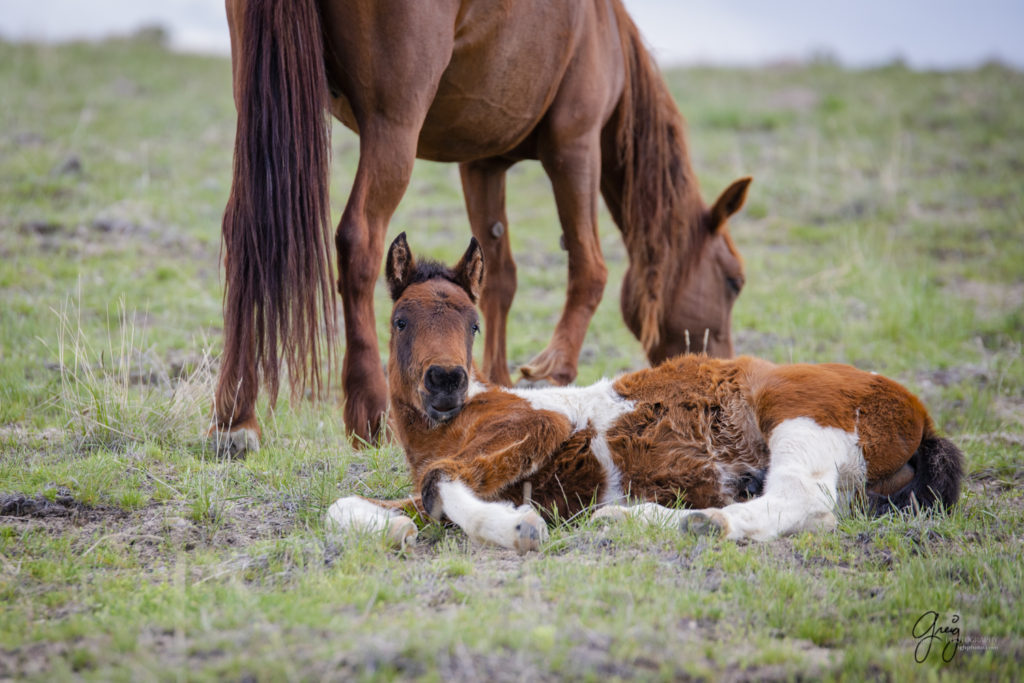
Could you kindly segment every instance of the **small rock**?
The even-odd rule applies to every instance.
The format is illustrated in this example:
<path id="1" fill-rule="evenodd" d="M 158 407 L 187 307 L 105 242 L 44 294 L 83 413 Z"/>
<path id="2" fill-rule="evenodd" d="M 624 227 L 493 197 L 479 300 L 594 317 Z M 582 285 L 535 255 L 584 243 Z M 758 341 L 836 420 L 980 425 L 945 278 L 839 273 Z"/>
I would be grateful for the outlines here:
<path id="1" fill-rule="evenodd" d="M 51 175 L 77 175 L 82 173 L 83 167 L 81 160 L 77 155 L 69 155 L 51 170 Z"/>
<path id="2" fill-rule="evenodd" d="M 21 224 L 19 230 L 24 234 L 51 235 L 60 231 L 63 227 L 61 224 L 49 221 L 41 220 L 31 220 Z"/>

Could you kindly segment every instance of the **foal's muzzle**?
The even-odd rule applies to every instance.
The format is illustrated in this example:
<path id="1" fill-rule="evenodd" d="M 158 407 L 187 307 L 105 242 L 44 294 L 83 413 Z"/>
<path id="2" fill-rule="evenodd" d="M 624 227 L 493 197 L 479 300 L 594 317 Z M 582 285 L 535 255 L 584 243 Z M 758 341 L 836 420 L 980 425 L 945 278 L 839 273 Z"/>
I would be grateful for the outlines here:
<path id="1" fill-rule="evenodd" d="M 447 368 L 435 365 L 428 367 L 423 379 L 423 384 L 425 391 L 421 395 L 426 413 L 431 420 L 441 423 L 449 421 L 461 411 L 464 403 L 468 387 L 468 376 L 466 370 L 459 366 Z"/>

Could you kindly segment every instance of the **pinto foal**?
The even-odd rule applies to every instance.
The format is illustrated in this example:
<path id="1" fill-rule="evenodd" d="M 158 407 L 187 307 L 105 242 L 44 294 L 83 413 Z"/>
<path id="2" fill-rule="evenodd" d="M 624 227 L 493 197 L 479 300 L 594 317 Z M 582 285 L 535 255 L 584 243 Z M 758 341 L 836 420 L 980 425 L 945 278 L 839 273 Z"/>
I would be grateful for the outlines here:
<path id="1" fill-rule="evenodd" d="M 751 357 L 723 360 L 690 355 L 676 357 L 657 366 L 584 387 L 513 389 L 482 383 L 472 366 L 472 342 L 479 329 L 475 305 L 483 278 L 483 257 L 475 238 L 455 268 L 414 261 L 403 232 L 392 244 L 387 257 L 387 280 L 394 303 L 388 368 L 393 426 L 406 452 L 418 496 L 398 501 L 372 501 L 357 497 L 340 498 L 328 510 L 328 520 L 338 527 L 383 531 L 398 544 L 414 539 L 417 528 L 406 514 L 418 509 L 435 519 L 448 518 L 475 540 L 525 552 L 537 548 L 547 535 L 546 525 L 531 505 L 566 518 L 596 502 L 599 515 L 675 523 L 692 532 L 718 531 L 729 539 L 767 540 L 796 531 L 834 529 L 836 509 L 864 485 L 873 508 L 951 505 L 958 499 L 963 455 L 950 441 L 938 437 L 924 405 L 904 387 L 884 377 L 843 365 L 778 365 Z"/>

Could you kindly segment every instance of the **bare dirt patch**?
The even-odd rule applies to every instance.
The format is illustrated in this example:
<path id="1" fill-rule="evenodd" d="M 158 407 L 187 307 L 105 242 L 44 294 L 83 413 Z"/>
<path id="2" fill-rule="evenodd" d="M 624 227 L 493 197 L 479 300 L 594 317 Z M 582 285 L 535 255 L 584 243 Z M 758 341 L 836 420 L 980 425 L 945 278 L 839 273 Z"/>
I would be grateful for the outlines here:
<path id="1" fill-rule="evenodd" d="M 68 489 L 60 488 L 52 499 L 41 495 L 32 497 L 17 493 L 0 495 L 0 516 L 41 518 L 58 517 L 77 517 L 83 514 L 88 514 L 93 510 L 75 500 Z"/>

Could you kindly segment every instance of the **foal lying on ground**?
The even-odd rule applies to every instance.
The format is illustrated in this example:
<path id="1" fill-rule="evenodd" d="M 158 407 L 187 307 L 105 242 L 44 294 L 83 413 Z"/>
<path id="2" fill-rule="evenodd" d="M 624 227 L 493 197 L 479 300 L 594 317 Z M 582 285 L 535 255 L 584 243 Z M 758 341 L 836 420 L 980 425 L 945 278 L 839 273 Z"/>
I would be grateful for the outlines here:
<path id="1" fill-rule="evenodd" d="M 938 437 L 922 403 L 902 386 L 886 378 L 843 365 L 779 365 L 749 357 L 726 360 L 688 355 L 587 387 L 511 389 L 483 384 L 472 370 L 472 344 L 479 325 L 475 306 L 483 275 L 482 252 L 474 239 L 454 270 L 435 263 L 416 264 L 403 234 L 390 246 L 386 276 L 394 302 L 388 371 L 393 425 L 407 455 L 417 496 L 399 501 L 371 501 L 357 497 L 341 498 L 330 507 L 327 518 L 338 527 L 385 531 L 398 543 L 414 538 L 416 527 L 402 511 L 420 510 L 435 519 L 449 518 L 475 540 L 524 551 L 537 548 L 548 530 L 534 508 L 566 518 L 594 503 L 601 506 L 596 515 L 633 516 L 652 522 L 673 522 L 692 532 L 718 531 L 728 538 L 766 540 L 798 531 L 834 529 L 834 511 L 865 485 L 872 508 L 951 505 L 958 499 L 963 455 L 950 441 Z M 762 492 L 753 486 L 767 469 Z M 752 487 L 761 496 L 745 500 Z"/>

